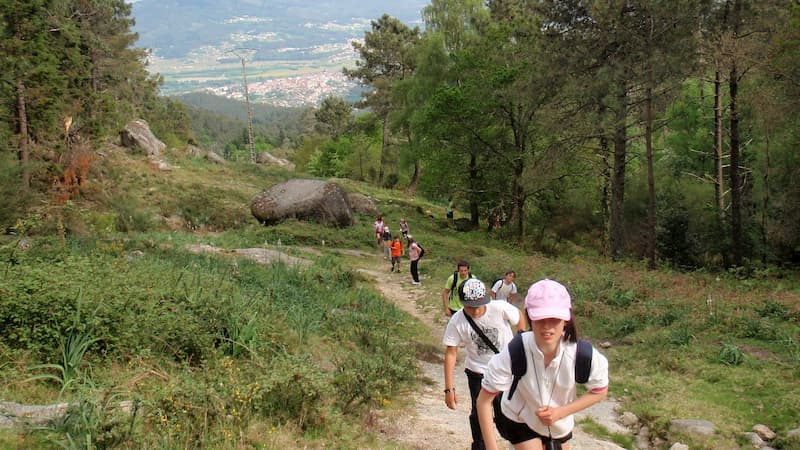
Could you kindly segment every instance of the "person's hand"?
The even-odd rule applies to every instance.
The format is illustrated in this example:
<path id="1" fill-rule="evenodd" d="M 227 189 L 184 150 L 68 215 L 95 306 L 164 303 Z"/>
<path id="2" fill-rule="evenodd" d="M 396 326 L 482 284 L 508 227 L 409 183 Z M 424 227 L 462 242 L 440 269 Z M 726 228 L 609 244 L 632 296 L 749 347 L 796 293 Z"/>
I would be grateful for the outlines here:
<path id="1" fill-rule="evenodd" d="M 444 312 L 446 317 L 451 317 L 452 314 L 449 308 L 445 308 Z"/>
<path id="2" fill-rule="evenodd" d="M 548 426 L 552 426 L 555 422 L 561 418 L 559 414 L 559 408 L 552 407 L 548 406 L 543 406 L 538 409 L 536 413 L 539 419 L 544 425 Z"/>
<path id="3" fill-rule="evenodd" d="M 455 410 L 457 405 L 457 401 L 455 388 L 452 388 L 450 391 L 445 393 L 445 402 L 448 408 L 452 410 Z"/>

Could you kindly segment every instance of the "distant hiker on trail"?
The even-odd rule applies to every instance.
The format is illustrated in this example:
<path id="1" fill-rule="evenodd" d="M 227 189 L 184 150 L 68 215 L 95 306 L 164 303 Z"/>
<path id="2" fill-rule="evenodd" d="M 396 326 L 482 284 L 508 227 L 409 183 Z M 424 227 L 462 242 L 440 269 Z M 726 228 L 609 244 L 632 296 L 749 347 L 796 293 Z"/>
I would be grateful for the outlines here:
<path id="1" fill-rule="evenodd" d="M 402 236 L 406 239 L 408 238 L 409 228 L 405 218 L 401 218 L 400 221 L 400 228 Z"/>
<path id="2" fill-rule="evenodd" d="M 456 204 L 451 196 L 448 200 L 448 203 L 446 211 L 446 217 L 448 221 L 448 224 L 452 226 L 454 223 L 454 212 L 456 208 Z"/>
<path id="3" fill-rule="evenodd" d="M 533 331 L 522 333 L 513 339 L 507 348 L 491 358 L 483 377 L 482 388 L 477 400 L 477 408 L 482 432 L 489 450 L 498 449 L 494 432 L 496 425 L 500 435 L 513 444 L 516 450 L 561 448 L 568 450 L 574 424 L 574 414 L 595 404 L 607 397 L 609 383 L 608 362 L 605 356 L 589 345 L 590 356 L 582 356 L 579 346 L 588 342 L 578 341 L 577 328 L 571 306 L 571 298 L 566 288 L 557 282 L 546 279 L 534 283 L 529 289 L 525 298 L 526 314 L 532 323 Z M 493 407 L 494 399 L 502 393 L 501 408 L 499 414 Z M 577 398 L 577 386 L 579 382 L 585 384 L 586 392 Z M 590 368 L 578 363 L 583 359 L 589 360 Z M 524 374 L 518 367 L 525 364 Z"/>
<path id="4" fill-rule="evenodd" d="M 374 231 L 376 235 L 376 239 L 378 248 L 382 248 L 382 237 L 384 226 L 384 221 L 382 216 L 378 216 L 375 221 L 373 225 L 374 227 Z"/>
<path id="5" fill-rule="evenodd" d="M 396 271 L 398 274 L 400 271 L 400 260 L 403 253 L 403 245 L 399 237 L 394 237 L 394 239 L 390 245 L 391 257 L 391 261 L 392 267 L 390 271 L 392 272 Z"/>
<path id="6" fill-rule="evenodd" d="M 408 239 L 408 252 L 410 263 L 410 271 L 412 278 L 412 285 L 420 285 L 419 275 L 418 270 L 418 263 L 424 252 L 423 248 L 420 245 L 413 237 L 410 233 L 407 237 Z"/>
<path id="7" fill-rule="evenodd" d="M 458 293 L 463 309 L 453 314 L 448 323 L 443 338 L 443 343 L 446 347 L 444 369 L 445 391 L 445 402 L 448 408 L 455 409 L 458 401 L 457 393 L 454 386 L 454 372 L 456 364 L 458 348 L 464 346 L 466 352 L 465 367 L 471 401 L 471 410 L 469 418 L 473 441 L 470 449 L 485 449 L 476 408 L 476 400 L 480 392 L 482 379 L 488 362 L 495 353 L 503 351 L 514 335 L 509 326 L 509 322 L 522 332 L 523 328 L 519 309 L 504 301 L 491 301 L 483 282 L 474 278 L 464 281 L 458 288 Z M 493 405 L 499 415 L 500 400 L 498 396 Z"/>
<path id="8" fill-rule="evenodd" d="M 442 299 L 444 308 L 444 312 L 447 317 L 451 317 L 456 312 L 462 308 L 462 305 L 457 294 L 455 295 L 457 285 L 458 286 L 466 280 L 473 277 L 469 269 L 470 269 L 469 263 L 463 260 L 457 263 L 457 270 L 448 278 L 442 293 Z"/>
<path id="9" fill-rule="evenodd" d="M 390 230 L 388 226 L 384 226 L 383 231 L 381 237 L 382 245 L 384 253 L 384 259 L 389 259 L 391 255 L 391 246 L 392 236 Z"/>
<path id="10" fill-rule="evenodd" d="M 505 273 L 503 278 L 495 282 L 491 288 L 490 293 L 493 300 L 504 300 L 513 304 L 517 299 L 517 287 L 515 283 L 516 273 L 512 270 L 505 271 Z"/>

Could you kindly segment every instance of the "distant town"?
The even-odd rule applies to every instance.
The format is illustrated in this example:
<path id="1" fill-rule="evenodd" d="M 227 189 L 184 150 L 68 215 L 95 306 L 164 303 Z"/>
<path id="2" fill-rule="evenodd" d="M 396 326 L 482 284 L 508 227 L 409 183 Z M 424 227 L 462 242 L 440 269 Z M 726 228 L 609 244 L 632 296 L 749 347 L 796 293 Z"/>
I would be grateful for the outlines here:
<path id="1" fill-rule="evenodd" d="M 321 72 L 257 82 L 248 82 L 248 91 L 251 102 L 266 103 L 277 106 L 287 107 L 310 106 L 318 105 L 325 98 L 329 96 L 347 97 L 357 85 L 346 77 L 340 72 L 325 71 Z M 201 90 L 223 97 L 244 100 L 243 86 L 241 80 L 236 84 L 218 87 L 209 87 Z"/>

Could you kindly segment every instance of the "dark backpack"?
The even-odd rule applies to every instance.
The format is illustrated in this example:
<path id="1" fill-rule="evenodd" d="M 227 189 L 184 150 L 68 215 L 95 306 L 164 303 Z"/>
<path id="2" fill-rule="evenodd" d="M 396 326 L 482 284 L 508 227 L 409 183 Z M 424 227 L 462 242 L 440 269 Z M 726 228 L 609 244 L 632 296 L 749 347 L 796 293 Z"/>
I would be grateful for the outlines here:
<path id="1" fill-rule="evenodd" d="M 507 347 L 511 358 L 511 370 L 513 378 L 508 397 L 510 401 L 517 387 L 519 380 L 527 372 L 527 360 L 525 353 L 523 339 L 523 333 L 519 333 L 510 341 Z M 593 348 L 590 342 L 583 340 L 578 340 L 577 344 L 575 370 L 575 378 L 577 383 L 584 384 L 588 381 L 591 367 Z"/>
<path id="2" fill-rule="evenodd" d="M 487 287 L 491 290 L 498 281 L 504 280 L 505 277 L 501 277 L 493 280 L 491 285 Z M 501 287 L 502 289 L 502 284 Z"/>
<path id="3" fill-rule="evenodd" d="M 458 279 L 459 279 L 458 275 L 458 271 L 454 271 L 453 274 L 453 281 L 450 290 L 449 298 L 452 298 L 453 296 L 454 291 L 458 283 Z M 473 278 L 471 271 L 469 273 L 468 271 L 468 275 L 467 279 Z"/>
<path id="4" fill-rule="evenodd" d="M 425 250 L 418 242 L 416 243 L 419 249 L 419 258 L 422 258 L 425 254 Z"/>

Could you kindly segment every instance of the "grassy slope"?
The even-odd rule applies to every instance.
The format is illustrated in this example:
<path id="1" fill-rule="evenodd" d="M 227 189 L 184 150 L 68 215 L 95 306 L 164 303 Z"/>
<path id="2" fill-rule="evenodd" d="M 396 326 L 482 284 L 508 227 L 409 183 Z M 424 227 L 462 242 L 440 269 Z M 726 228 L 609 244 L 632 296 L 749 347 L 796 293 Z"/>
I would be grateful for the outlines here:
<path id="1" fill-rule="evenodd" d="M 612 263 L 575 248 L 557 257 L 545 257 L 524 244 L 507 244 L 482 232 L 456 233 L 445 229 L 443 205 L 349 181 L 339 180 L 348 190 L 373 195 L 391 226 L 406 216 L 416 238 L 424 244 L 428 253 L 422 266 L 434 299 L 439 286 L 460 258 L 471 261 L 473 273 L 488 281 L 512 267 L 517 273 L 521 288 L 544 276 L 563 281 L 572 291 L 581 332 L 596 343 L 606 341 L 613 345 L 605 351 L 611 362 L 612 394 L 650 425 L 651 430 L 669 441 L 668 422 L 674 418 L 705 418 L 717 424 L 719 435 L 692 448 L 733 448 L 744 443 L 737 435 L 762 422 L 781 434 L 800 425 L 800 392 L 795 388 L 800 378 L 800 294 L 797 275 L 764 272 L 754 279 L 741 280 L 727 274 L 650 272 L 633 263 Z M 128 155 L 118 149 L 109 149 L 94 167 L 96 176 L 83 190 L 83 197 L 67 207 L 49 209 L 37 229 L 59 234 L 59 226 L 47 226 L 48 218 L 61 218 L 68 236 L 79 236 L 76 254 L 106 258 L 109 265 L 139 249 L 164 264 L 160 272 L 150 265 L 151 273 L 196 273 L 195 294 L 224 279 L 223 288 L 236 298 L 258 299 L 264 285 L 255 279 L 276 274 L 245 265 L 243 269 L 254 281 L 232 280 L 229 262 L 203 263 L 209 259 L 183 255 L 182 248 L 185 243 L 209 243 L 228 249 L 280 244 L 303 256 L 302 246 L 313 246 L 327 255 L 330 247 L 371 250 L 371 217 L 359 216 L 355 227 L 341 230 L 293 221 L 269 228 L 258 225 L 249 214 L 249 200 L 262 189 L 295 174 L 245 164 L 220 166 L 184 156 L 180 151 L 168 151 L 165 157 L 179 168 L 163 173 L 151 168 L 143 157 Z M 369 436 L 336 431 L 344 422 L 353 427 L 353 417 L 325 422 L 323 430 L 308 434 L 295 429 L 295 436 L 282 443 L 270 435 L 275 423 L 253 419 L 246 441 L 282 444 L 336 439 L 368 445 Z M 2 363 L 2 396 L 7 399 L 43 402 L 53 398 L 53 390 L 46 385 L 20 390 L 19 378 L 37 359 L 0 346 L 21 361 L 12 371 Z M 286 318 L 289 328 L 272 328 L 262 333 L 284 344 L 298 338 L 296 330 L 313 325 L 280 308 L 288 308 L 285 302 L 270 303 L 269 313 Z M 95 367 L 96 377 L 109 385 L 123 384 L 144 373 L 134 367 Z M 151 369 L 179 385 L 182 377 L 155 356 Z M 109 221 L 126 216 L 130 234 L 110 232 Z M 185 227 L 168 230 L 162 218 L 180 216 Z M 145 392 L 157 398 L 175 394 L 160 384 Z M 329 256 L 328 264 L 348 266 L 354 257 Z M 117 364 L 141 364 L 140 357 L 116 355 Z M 319 342 L 319 353 L 331 351 L 330 343 Z M 286 422 L 279 424 L 284 435 L 294 425 Z M 17 438 L 5 436 L 0 442 L 16 442 Z M 226 428 L 205 431 L 224 435 Z M 431 344 L 428 336 L 415 341 Z M 215 359 L 209 367 L 227 362 Z M 393 314 L 379 307 L 379 315 Z M 50 289 L 60 289 L 59 279 Z M 169 275 L 161 283 L 170 284 Z"/>

